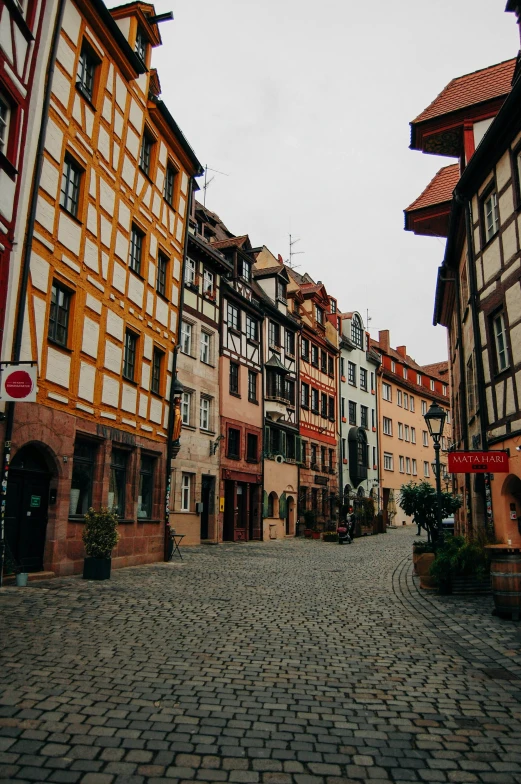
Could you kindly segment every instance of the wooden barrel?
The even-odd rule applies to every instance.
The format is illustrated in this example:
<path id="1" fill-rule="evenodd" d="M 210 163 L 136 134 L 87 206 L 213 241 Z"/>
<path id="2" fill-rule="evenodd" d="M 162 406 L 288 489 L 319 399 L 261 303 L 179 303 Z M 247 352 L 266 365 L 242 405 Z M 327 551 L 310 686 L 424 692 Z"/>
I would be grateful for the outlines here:
<path id="1" fill-rule="evenodd" d="M 491 581 L 493 596 L 497 613 L 511 616 L 515 620 L 519 620 L 521 609 L 521 554 L 501 552 L 493 555 L 491 563 Z"/>

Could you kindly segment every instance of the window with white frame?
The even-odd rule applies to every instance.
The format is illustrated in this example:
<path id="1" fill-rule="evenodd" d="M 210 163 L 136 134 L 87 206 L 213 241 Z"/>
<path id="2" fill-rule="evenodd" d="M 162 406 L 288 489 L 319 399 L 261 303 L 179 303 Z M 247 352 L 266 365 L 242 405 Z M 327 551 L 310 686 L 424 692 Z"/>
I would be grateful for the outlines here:
<path id="1" fill-rule="evenodd" d="M 404 393 L 403 400 L 403 405 L 404 409 L 408 410 L 409 406 L 409 398 L 407 393 Z"/>
<path id="2" fill-rule="evenodd" d="M 200 429 L 205 430 L 210 430 L 210 407 L 211 403 L 210 399 L 201 396 L 200 403 Z"/>
<path id="3" fill-rule="evenodd" d="M 10 119 L 10 107 L 4 96 L 0 94 L 0 152 L 7 156 Z"/>
<path id="4" fill-rule="evenodd" d="M 420 387 L 422 384 L 422 375 L 419 373 L 417 373 L 417 383 Z"/>
<path id="5" fill-rule="evenodd" d="M 404 473 L 405 469 L 405 463 L 404 458 L 403 456 L 399 456 L 399 471 L 400 473 Z"/>
<path id="6" fill-rule="evenodd" d="M 318 324 L 323 325 L 324 323 L 324 312 L 321 308 L 316 305 L 314 307 L 315 315 L 315 319 Z"/>
<path id="7" fill-rule="evenodd" d="M 421 402 L 421 411 L 423 417 L 426 414 L 427 410 L 427 402 L 423 400 Z"/>
<path id="8" fill-rule="evenodd" d="M 406 459 L 406 473 L 409 474 L 411 473 L 411 460 L 408 456 Z"/>
<path id="9" fill-rule="evenodd" d="M 432 378 L 430 381 L 430 387 L 431 391 L 435 391 L 435 382 Z"/>
<path id="10" fill-rule="evenodd" d="M 451 423 L 451 417 L 450 412 L 448 409 L 446 412 L 446 423 L 449 424 Z"/>
<path id="11" fill-rule="evenodd" d="M 497 193 L 494 189 L 486 198 L 483 203 L 483 212 L 484 230 L 485 242 L 487 242 L 498 232 L 499 226 L 499 219 Z"/>
<path id="12" fill-rule="evenodd" d="M 403 397 L 402 392 L 401 390 L 397 390 L 397 405 L 400 407 L 402 407 L 403 403 Z"/>
<path id="13" fill-rule="evenodd" d="M 411 443 L 416 444 L 416 431 L 415 427 L 411 427 Z"/>
<path id="14" fill-rule="evenodd" d="M 506 337 L 506 331 L 505 316 L 503 310 L 493 317 L 493 328 L 497 371 L 501 372 L 509 366 L 509 358 Z"/>
<path id="15" fill-rule="evenodd" d="M 383 417 L 383 433 L 387 435 L 392 436 L 392 421 L 391 419 L 387 417 Z"/>
<path id="16" fill-rule="evenodd" d="M 182 320 L 181 329 L 181 352 L 187 355 L 191 355 L 192 351 L 192 342 L 193 328 L 191 324 Z"/>
<path id="17" fill-rule="evenodd" d="M 182 393 L 181 404 L 181 416 L 182 424 L 189 426 L 191 425 L 191 418 L 192 396 L 191 392 L 186 391 Z"/>
<path id="18" fill-rule="evenodd" d="M 442 392 L 444 396 L 447 396 L 448 392 L 448 388 L 447 385 L 443 384 L 442 387 Z"/>
<path id="19" fill-rule="evenodd" d="M 410 429 L 408 425 L 405 425 L 404 432 L 405 430 L 405 441 L 408 442 L 409 442 L 410 438 Z"/>
<path id="20" fill-rule="evenodd" d="M 398 439 L 403 440 L 403 425 L 402 423 L 398 423 Z"/>
<path id="21" fill-rule="evenodd" d="M 212 296 L 214 292 L 214 282 L 215 280 L 213 272 L 207 269 L 204 269 L 203 276 L 203 293 Z"/>
<path id="22" fill-rule="evenodd" d="M 240 314 L 238 308 L 228 302 L 227 313 L 227 318 L 228 328 L 238 331 L 240 330 Z"/>
<path id="23" fill-rule="evenodd" d="M 246 315 L 246 335 L 247 339 L 256 342 L 258 339 L 258 323 L 256 319 L 254 319 L 248 315 Z"/>
<path id="24" fill-rule="evenodd" d="M 408 378 L 408 369 L 407 367 L 403 367 L 403 378 L 406 379 Z"/>
<path id="25" fill-rule="evenodd" d="M 358 348 L 363 349 L 363 330 L 362 323 L 360 319 L 357 314 L 354 314 L 352 318 L 351 325 L 351 338 L 353 342 Z"/>
<path id="26" fill-rule="evenodd" d="M 425 477 L 429 477 L 430 475 L 430 468 L 429 463 L 428 461 L 424 461 L 424 475 Z"/>
<path id="27" fill-rule="evenodd" d="M 428 431 L 422 431 L 422 442 L 423 446 L 428 447 L 429 443 L 428 440 Z"/>
<path id="28" fill-rule="evenodd" d="M 393 467 L 393 454 L 384 452 L 384 469 L 390 471 L 394 470 Z"/>
<path id="29" fill-rule="evenodd" d="M 388 384 L 384 382 L 382 385 L 382 396 L 384 400 L 388 401 L 392 401 L 392 390 L 391 385 Z"/>
<path id="30" fill-rule="evenodd" d="M 191 495 L 192 475 L 187 473 L 182 473 L 181 496 L 181 511 L 190 511 L 191 505 Z"/>
<path id="31" fill-rule="evenodd" d="M 415 477 L 417 474 L 417 460 L 413 458 L 412 461 L 412 473 Z"/>
<path id="32" fill-rule="evenodd" d="M 210 364 L 211 360 L 211 335 L 205 331 L 201 331 L 200 342 L 200 360 L 206 364 Z"/>
<path id="33" fill-rule="evenodd" d="M 415 403 L 414 398 L 411 394 L 409 397 L 409 410 L 412 412 L 416 411 L 415 410 Z"/>
<path id="34" fill-rule="evenodd" d="M 185 283 L 189 285 L 195 285 L 196 275 L 196 262 L 189 258 L 186 259 L 185 274 Z"/>
<path id="35" fill-rule="evenodd" d="M 391 363 L 391 372 L 395 373 L 396 371 L 396 364 L 394 360 L 392 360 Z"/>

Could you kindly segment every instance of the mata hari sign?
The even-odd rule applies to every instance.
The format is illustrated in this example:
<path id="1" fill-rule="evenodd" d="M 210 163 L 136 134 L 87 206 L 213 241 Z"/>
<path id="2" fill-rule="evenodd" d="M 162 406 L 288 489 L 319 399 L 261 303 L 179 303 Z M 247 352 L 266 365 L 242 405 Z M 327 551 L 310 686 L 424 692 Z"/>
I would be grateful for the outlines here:
<path id="1" fill-rule="evenodd" d="M 508 453 L 504 451 L 492 451 L 486 452 L 482 451 L 462 452 L 448 452 L 448 472 L 453 473 L 509 473 L 509 462 Z"/>

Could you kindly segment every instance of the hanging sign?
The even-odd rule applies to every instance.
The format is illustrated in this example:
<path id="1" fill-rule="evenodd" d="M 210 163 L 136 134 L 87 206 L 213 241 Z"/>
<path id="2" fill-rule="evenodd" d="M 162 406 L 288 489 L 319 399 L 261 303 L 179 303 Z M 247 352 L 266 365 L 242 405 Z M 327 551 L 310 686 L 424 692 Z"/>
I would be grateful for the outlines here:
<path id="1" fill-rule="evenodd" d="M 0 366 L 0 400 L 14 402 L 36 402 L 37 384 L 37 365 L 26 363 L 2 363 Z"/>
<path id="2" fill-rule="evenodd" d="M 508 453 L 504 451 L 485 451 L 460 452 L 457 451 L 448 453 L 448 471 L 451 473 L 509 473 L 509 460 Z"/>

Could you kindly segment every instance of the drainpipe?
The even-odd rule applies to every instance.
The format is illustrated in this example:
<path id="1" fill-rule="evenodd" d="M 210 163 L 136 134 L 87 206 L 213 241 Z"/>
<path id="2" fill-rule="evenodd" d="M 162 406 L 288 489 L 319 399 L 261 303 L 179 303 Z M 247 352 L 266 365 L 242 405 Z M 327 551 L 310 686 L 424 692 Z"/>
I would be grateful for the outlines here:
<path id="1" fill-rule="evenodd" d="M 173 457 L 173 436 L 174 424 L 175 392 L 174 387 L 177 374 L 177 358 L 180 347 L 181 329 L 184 301 L 184 277 L 186 265 L 189 233 L 189 221 L 192 201 L 193 183 L 192 176 L 189 181 L 186 219 L 185 224 L 185 234 L 182 265 L 180 275 L 180 284 L 176 343 L 173 353 L 170 390 L 167 436 L 166 465 L 165 500 L 165 526 L 164 559 L 168 561 L 168 547 L 171 486 L 171 464 Z"/>
<path id="2" fill-rule="evenodd" d="M 21 265 L 22 271 L 18 299 L 18 304 L 13 341 L 12 362 L 18 362 L 20 358 L 30 266 L 30 260 L 33 239 L 39 189 L 44 158 L 44 149 L 48 120 L 53 78 L 65 5 L 65 0 L 59 0 L 48 65 L 35 164 L 35 171 L 32 185 L 25 242 Z M 7 405 L 6 424 L 2 464 L 3 474 L 0 489 L 0 588 L 2 585 L 5 548 L 5 515 L 7 495 L 7 486 L 15 408 L 15 403 L 10 401 Z"/>
<path id="3" fill-rule="evenodd" d="M 342 520 L 342 510 L 344 498 L 343 487 L 343 464 L 342 441 L 342 433 L 341 396 L 342 389 L 341 384 L 340 366 L 341 362 L 342 350 L 340 346 L 340 352 L 338 357 L 337 372 L 337 385 L 338 395 L 337 393 L 338 402 L 337 409 L 339 425 L 339 438 L 338 463 L 339 485 L 339 524 Z M 343 337 L 340 334 L 340 339 Z"/>
<path id="4" fill-rule="evenodd" d="M 463 333 L 461 319 L 459 316 L 456 320 L 457 324 L 458 342 L 460 347 L 459 356 L 459 363 L 460 383 L 459 387 L 460 409 L 463 427 L 463 438 L 465 451 L 469 449 L 469 440 L 468 423 L 467 404 L 466 393 L 467 395 L 465 368 L 465 363 L 463 351 Z M 455 274 L 456 303 L 456 307 L 459 311 L 462 305 L 461 300 L 461 288 L 459 275 Z M 467 269 L 467 275 L 469 276 L 469 272 Z"/>

